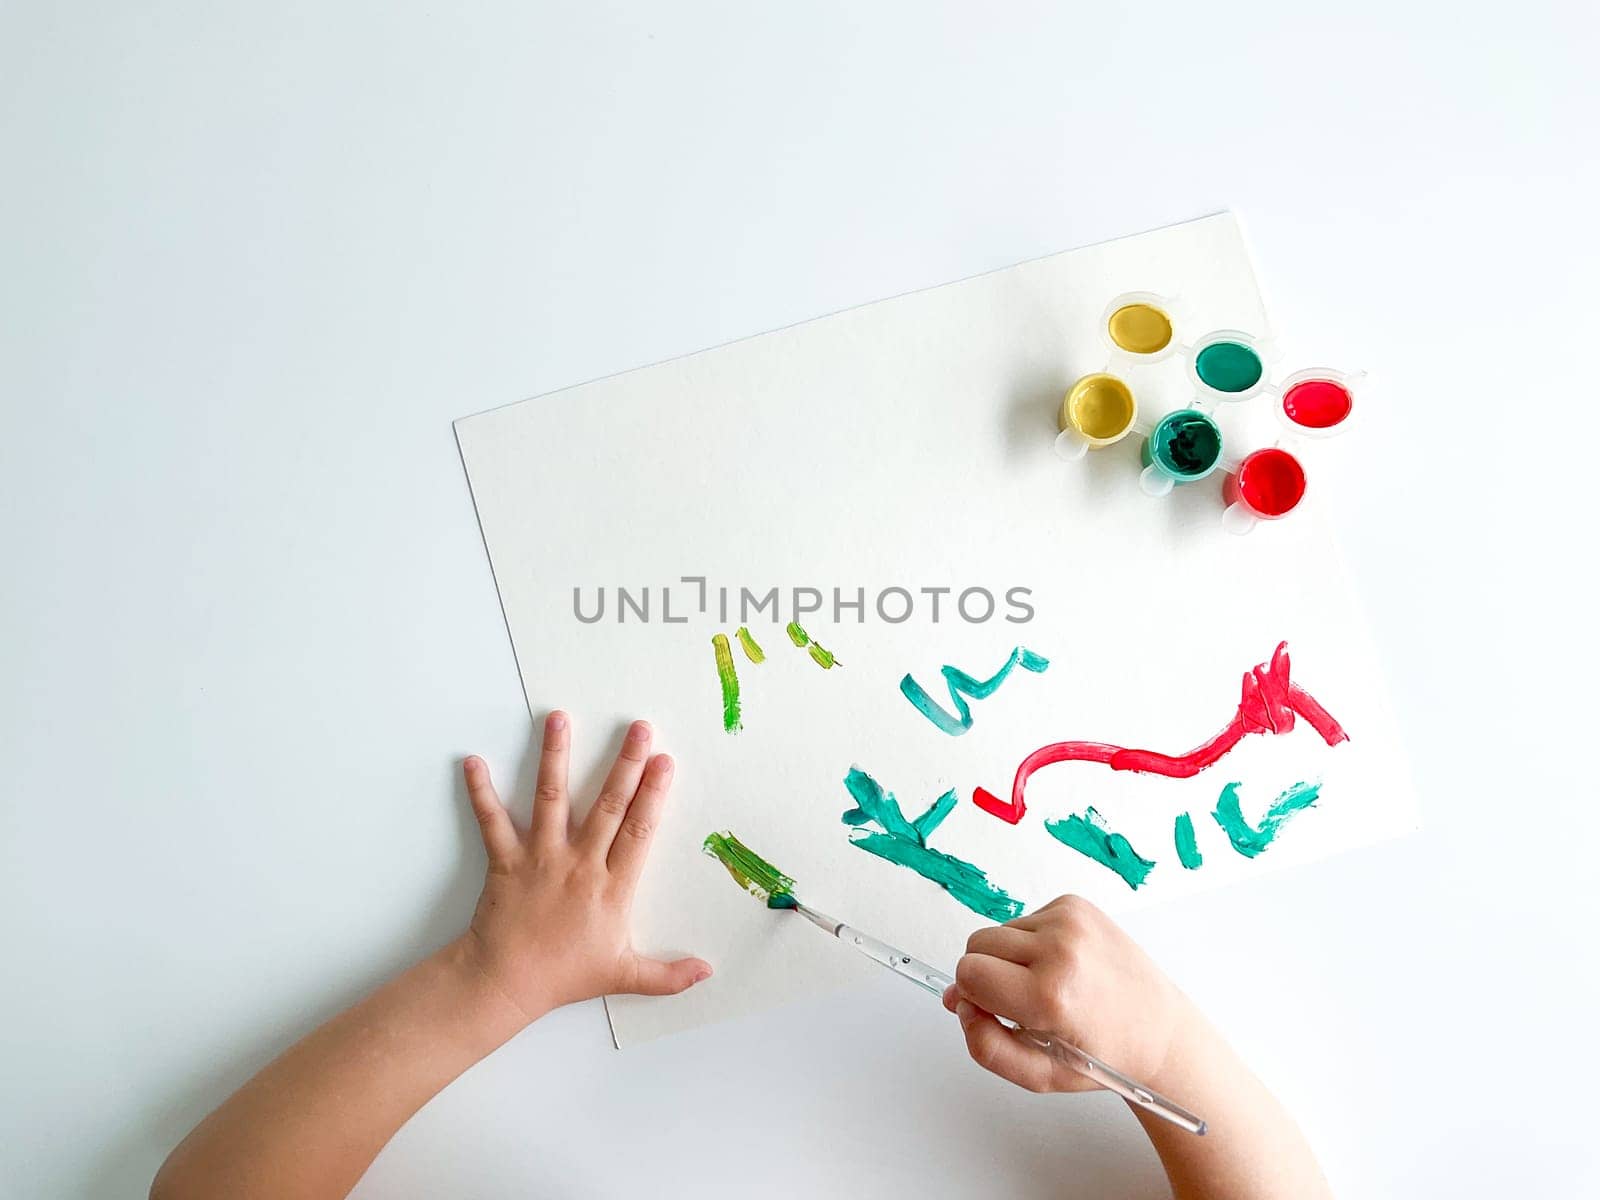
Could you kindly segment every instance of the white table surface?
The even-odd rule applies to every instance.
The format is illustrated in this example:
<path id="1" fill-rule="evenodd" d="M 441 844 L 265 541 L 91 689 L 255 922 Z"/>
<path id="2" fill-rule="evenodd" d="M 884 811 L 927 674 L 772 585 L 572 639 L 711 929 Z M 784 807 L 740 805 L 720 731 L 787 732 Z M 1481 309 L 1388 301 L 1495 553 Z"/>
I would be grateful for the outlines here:
<path id="1" fill-rule="evenodd" d="M 1347 556 L 1383 652 L 1425 808 L 1423 835 L 1141 915 L 1129 923 L 1300 1116 L 1343 1196 L 1580 1195 L 1600 1182 L 1594 1138 L 1596 843 L 1593 550 L 1599 94 L 1593 4 L 1085 5 L 792 4 L 590 5 L 13 1 L 0 8 L 0 934 L 0 1191 L 12 1197 L 134 1197 L 187 1127 L 286 1043 L 465 922 L 481 865 L 454 766 L 470 750 L 522 779 L 529 724 L 448 422 L 461 414 L 883 296 L 1231 206 L 1244 217 L 1283 340 L 1300 360 L 1363 365 L 1374 373 L 1360 431 L 1331 452 Z M 887 977 L 868 990 L 614 1053 L 598 1002 L 552 1015 L 460 1080 L 402 1131 L 357 1191 L 361 1198 L 732 1194 L 734 1181 L 765 1178 L 764 1196 L 1152 1196 L 1165 1188 L 1135 1125 L 1109 1098 L 1035 1098 L 964 1062 L 952 1020 Z M 739 1064 L 758 1058 L 789 1085 L 767 1097 L 737 1086 Z"/>

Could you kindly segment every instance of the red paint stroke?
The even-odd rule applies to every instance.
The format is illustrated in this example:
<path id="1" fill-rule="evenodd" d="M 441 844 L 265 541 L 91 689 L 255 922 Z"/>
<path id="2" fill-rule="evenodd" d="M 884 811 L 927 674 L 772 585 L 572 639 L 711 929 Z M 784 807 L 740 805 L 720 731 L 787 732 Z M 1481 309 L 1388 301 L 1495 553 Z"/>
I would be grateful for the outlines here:
<path id="1" fill-rule="evenodd" d="M 1017 769 L 1009 803 L 980 787 L 975 789 L 973 799 L 979 808 L 1009 823 L 1018 824 L 1025 812 L 1025 787 L 1030 776 L 1040 768 L 1060 762 L 1079 761 L 1104 764 L 1114 770 L 1152 773 L 1171 778 L 1189 778 L 1217 763 L 1246 736 L 1255 733 L 1282 734 L 1292 731 L 1297 715 L 1305 719 L 1330 747 L 1348 739 L 1347 733 L 1317 701 L 1291 680 L 1287 643 L 1280 643 L 1268 664 L 1258 665 L 1243 676 L 1241 704 L 1230 723 L 1208 742 L 1180 756 L 1093 742 L 1072 741 L 1049 744 L 1028 755 Z"/>

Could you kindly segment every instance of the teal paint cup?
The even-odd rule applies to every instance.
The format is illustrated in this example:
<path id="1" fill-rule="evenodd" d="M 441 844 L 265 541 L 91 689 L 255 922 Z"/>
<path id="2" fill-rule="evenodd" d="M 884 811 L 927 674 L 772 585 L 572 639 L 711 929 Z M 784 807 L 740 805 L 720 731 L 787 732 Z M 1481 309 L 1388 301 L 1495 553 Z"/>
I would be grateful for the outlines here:
<path id="1" fill-rule="evenodd" d="M 1215 330 L 1199 338 L 1188 350 L 1187 370 L 1196 395 L 1202 403 L 1217 404 L 1242 402 L 1257 396 L 1269 387 L 1268 362 L 1275 357 L 1269 346 L 1253 335 L 1237 330 Z"/>
<path id="2" fill-rule="evenodd" d="M 1201 410 L 1190 408 L 1169 413 L 1158 422 L 1143 444 L 1141 458 L 1146 467 L 1139 478 L 1142 489 L 1151 496 L 1167 495 L 1176 485 L 1196 482 L 1211 474 L 1221 460 L 1223 443 L 1221 430 L 1213 418 Z"/>

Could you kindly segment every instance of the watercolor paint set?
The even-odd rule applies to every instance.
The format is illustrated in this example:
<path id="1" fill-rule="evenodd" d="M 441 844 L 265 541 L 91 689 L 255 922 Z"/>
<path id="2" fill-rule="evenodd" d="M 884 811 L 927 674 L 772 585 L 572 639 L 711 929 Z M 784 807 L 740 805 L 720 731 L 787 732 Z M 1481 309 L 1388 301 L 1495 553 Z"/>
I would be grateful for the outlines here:
<path id="1" fill-rule="evenodd" d="M 1136 435 L 1140 438 L 1141 489 L 1155 498 L 1222 473 L 1223 527 L 1234 533 L 1248 533 L 1257 523 L 1285 518 L 1301 504 L 1308 486 L 1300 442 L 1343 432 L 1352 416 L 1360 374 L 1320 368 L 1301 370 L 1274 382 L 1269 368 L 1277 356 L 1267 340 L 1238 329 L 1209 329 L 1186 343 L 1180 337 L 1182 307 L 1176 299 L 1149 292 L 1126 292 L 1111 299 L 1101 315 L 1100 334 L 1109 356 L 1106 367 L 1078 378 L 1066 391 L 1058 412 L 1056 450 L 1061 459 L 1071 462 Z M 1152 419 L 1144 415 L 1132 379 L 1143 369 L 1179 355 L 1184 359 L 1191 400 L 1185 405 Z M 1240 452 L 1229 444 L 1215 415 L 1220 408 L 1265 398 L 1273 405 L 1282 430 L 1276 443 Z"/>

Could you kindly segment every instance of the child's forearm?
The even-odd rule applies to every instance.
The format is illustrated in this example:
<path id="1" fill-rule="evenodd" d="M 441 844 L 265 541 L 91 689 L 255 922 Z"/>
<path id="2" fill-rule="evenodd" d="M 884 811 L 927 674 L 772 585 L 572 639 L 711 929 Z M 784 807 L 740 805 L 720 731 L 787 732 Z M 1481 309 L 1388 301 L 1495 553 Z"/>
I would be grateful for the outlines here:
<path id="1" fill-rule="evenodd" d="M 255 1076 L 191 1133 L 169 1156 L 152 1186 L 152 1200 L 186 1200 L 190 1197 L 273 1198 L 277 1200 L 330 1200 L 347 1195 L 388 1140 L 430 1097 L 541 1014 L 524 1012 L 492 984 L 479 967 L 470 934 L 430 956 L 306 1037 Z"/>
<path id="2" fill-rule="evenodd" d="M 1307 1141 L 1293 1120 L 1198 1011 L 1190 1007 L 1185 1013 L 1165 1065 L 1150 1084 L 1163 1094 L 1183 1097 L 1185 1105 L 1207 1118 L 1209 1131 L 1199 1138 L 1137 1108 L 1133 1109 L 1162 1162 L 1176 1200 L 1276 1200 L 1283 1197 L 1318 1200 L 1332 1195 Z"/>

